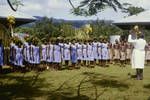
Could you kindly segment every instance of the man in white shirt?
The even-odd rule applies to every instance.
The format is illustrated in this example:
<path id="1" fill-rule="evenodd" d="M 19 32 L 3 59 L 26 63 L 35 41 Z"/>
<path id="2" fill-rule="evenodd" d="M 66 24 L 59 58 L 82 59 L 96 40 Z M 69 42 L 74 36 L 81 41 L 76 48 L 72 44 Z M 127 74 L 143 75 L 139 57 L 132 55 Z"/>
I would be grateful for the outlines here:
<path id="1" fill-rule="evenodd" d="M 132 43 L 134 47 L 133 52 L 132 50 L 132 54 L 131 61 L 133 70 L 134 69 L 136 69 L 137 80 L 142 80 L 143 78 L 143 72 L 145 60 L 145 51 L 146 41 L 144 39 L 144 35 L 140 33 L 133 33 L 137 35 L 137 38 L 135 39 L 132 38 L 133 35 L 131 33 L 128 37 L 128 42 Z"/>

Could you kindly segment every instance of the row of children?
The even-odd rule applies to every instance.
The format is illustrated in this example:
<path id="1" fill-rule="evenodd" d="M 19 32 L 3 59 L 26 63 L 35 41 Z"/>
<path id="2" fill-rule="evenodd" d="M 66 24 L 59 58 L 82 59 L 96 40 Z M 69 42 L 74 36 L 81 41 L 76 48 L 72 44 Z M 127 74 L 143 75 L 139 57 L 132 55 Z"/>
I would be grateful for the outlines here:
<path id="1" fill-rule="evenodd" d="M 73 68 L 78 67 L 82 64 L 85 66 L 87 65 L 93 67 L 97 61 L 105 66 L 107 60 L 108 61 L 109 60 L 109 56 L 108 45 L 107 41 L 103 39 L 103 41 L 99 42 L 94 41 L 94 43 L 92 40 L 84 41 L 80 41 L 77 43 L 78 42 L 74 39 L 71 41 L 66 40 L 64 41 L 61 39 L 52 40 L 52 39 L 48 41 L 47 40 L 43 40 L 43 42 L 39 47 L 38 42 L 39 41 L 35 38 L 29 39 L 30 38 L 25 38 L 26 40 L 27 41 L 23 43 L 17 39 L 14 39 L 11 44 L 10 49 L 10 61 L 12 65 L 17 66 L 25 66 L 23 65 L 32 66 L 36 66 L 42 63 L 42 65 L 49 67 L 48 66 L 48 65 L 52 66 L 56 69 L 60 69 L 63 62 L 64 62 L 65 65 L 69 66 L 69 65 L 71 61 L 71 65 L 70 68 Z M 78 65 L 80 65 L 79 66 L 75 66 Z"/>
<path id="2" fill-rule="evenodd" d="M 61 65 L 64 64 L 70 67 L 68 68 L 76 68 L 80 66 L 80 65 L 94 67 L 96 63 L 97 64 L 103 66 L 108 66 L 108 64 L 116 63 L 120 63 L 120 65 L 125 66 L 125 64 L 130 62 L 133 46 L 125 41 L 120 42 L 116 40 L 116 43 L 112 44 L 110 43 L 105 39 L 101 38 L 98 40 L 95 39 L 91 40 L 82 41 L 78 41 L 74 39 L 70 41 L 70 40 L 57 39 L 43 40 L 41 45 L 38 45 L 39 42 L 37 38 L 32 38 L 26 37 L 25 40 L 27 42 L 23 42 L 16 38 L 13 38 L 10 48 L 10 61 L 12 65 L 17 66 L 25 66 L 27 67 L 32 66 L 33 68 L 37 68 L 35 67 L 41 65 L 44 67 L 46 66 L 47 68 L 52 67 L 56 69 L 61 69 Z M 146 51 L 146 58 L 149 62 L 150 58 L 150 45 L 147 45 Z M 71 67 L 70 65 L 70 61 L 71 63 Z"/>

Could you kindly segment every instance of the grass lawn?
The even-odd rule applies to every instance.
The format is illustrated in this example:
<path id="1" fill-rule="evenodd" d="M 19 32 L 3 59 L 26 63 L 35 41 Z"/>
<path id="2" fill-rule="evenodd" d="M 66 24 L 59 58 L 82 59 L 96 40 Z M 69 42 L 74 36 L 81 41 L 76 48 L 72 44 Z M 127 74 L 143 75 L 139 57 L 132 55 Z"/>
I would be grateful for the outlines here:
<path id="1" fill-rule="evenodd" d="M 0 100 L 6 100 L 10 99 L 14 100 L 18 99 L 25 100 L 23 99 L 36 100 L 150 100 L 150 67 L 147 66 L 144 71 L 144 80 L 142 81 L 136 80 L 128 75 L 128 73 L 134 74 L 136 70 L 132 70 L 129 65 L 128 67 L 122 68 L 118 66 L 111 66 L 107 68 L 97 67 L 93 68 L 89 68 L 83 67 L 81 69 L 57 71 L 49 70 L 42 72 L 38 73 L 33 71 L 32 72 L 22 73 L 11 73 L 0 75 Z"/>

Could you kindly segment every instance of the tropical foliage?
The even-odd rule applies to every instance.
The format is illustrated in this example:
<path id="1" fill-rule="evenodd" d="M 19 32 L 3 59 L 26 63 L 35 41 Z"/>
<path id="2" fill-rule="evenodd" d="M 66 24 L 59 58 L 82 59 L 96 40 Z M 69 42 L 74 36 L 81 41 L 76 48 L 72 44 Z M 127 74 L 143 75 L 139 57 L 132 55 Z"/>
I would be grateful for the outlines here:
<path id="1" fill-rule="evenodd" d="M 74 27 L 71 23 L 61 22 L 63 23 L 53 23 L 52 19 L 47 19 L 49 18 L 45 17 L 43 19 L 37 22 L 30 27 L 19 27 L 15 29 L 15 32 L 24 33 L 29 33 L 29 34 L 42 40 L 43 39 L 53 38 L 60 37 L 74 39 L 72 38 L 81 39 L 87 39 L 96 37 L 97 39 L 100 36 L 107 36 L 115 34 L 122 34 L 122 31 L 118 28 L 115 26 L 109 24 L 105 24 L 104 21 L 101 21 L 97 20 L 96 23 L 86 24 L 86 25 L 79 28 Z"/>
<path id="2" fill-rule="evenodd" d="M 123 10 L 124 9 L 125 9 L 123 4 L 122 4 L 117 0 L 82 0 L 78 6 L 76 7 L 74 6 L 71 0 L 69 0 L 69 2 L 71 5 L 73 9 L 72 8 L 72 13 L 76 15 L 86 16 L 90 16 L 95 15 L 100 12 L 107 8 L 112 8 L 116 11 L 119 9 Z"/>
<path id="3" fill-rule="evenodd" d="M 125 9 L 127 10 L 123 10 L 124 13 L 128 13 L 128 17 L 129 16 L 135 15 L 141 12 L 145 11 L 145 9 L 141 7 L 131 6 L 130 4 L 130 6 Z"/>

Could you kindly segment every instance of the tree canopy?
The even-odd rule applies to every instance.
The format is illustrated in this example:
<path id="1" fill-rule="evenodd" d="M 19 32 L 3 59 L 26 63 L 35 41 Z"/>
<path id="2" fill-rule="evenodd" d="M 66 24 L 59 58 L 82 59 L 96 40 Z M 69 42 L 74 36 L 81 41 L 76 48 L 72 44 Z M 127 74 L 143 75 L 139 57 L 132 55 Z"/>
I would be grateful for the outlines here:
<path id="1" fill-rule="evenodd" d="M 76 7 L 74 6 L 71 0 L 69 0 L 69 2 L 71 5 L 73 9 L 72 8 L 72 13 L 76 15 L 85 16 L 90 16 L 95 15 L 100 12 L 104 10 L 104 9 L 110 7 L 108 8 L 112 8 L 116 11 L 119 9 L 125 10 L 124 5 L 125 4 L 121 4 L 118 0 L 82 0 L 78 6 Z"/>
<path id="2" fill-rule="evenodd" d="M 145 11 L 145 9 L 141 7 L 130 6 L 125 10 L 123 11 L 126 13 L 128 13 L 128 17 L 129 16 L 135 15 L 141 12 Z"/>

